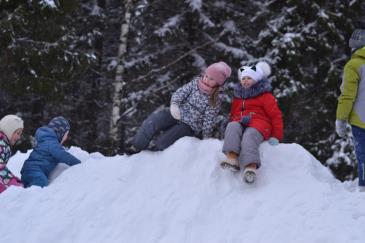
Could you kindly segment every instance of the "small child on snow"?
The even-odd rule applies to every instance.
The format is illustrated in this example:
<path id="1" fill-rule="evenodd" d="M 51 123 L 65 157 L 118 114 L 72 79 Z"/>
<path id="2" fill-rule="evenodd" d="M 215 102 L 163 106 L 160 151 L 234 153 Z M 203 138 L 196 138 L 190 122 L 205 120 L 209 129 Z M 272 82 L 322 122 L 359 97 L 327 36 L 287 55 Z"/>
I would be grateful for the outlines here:
<path id="1" fill-rule="evenodd" d="M 259 146 L 264 140 L 268 140 L 270 145 L 277 145 L 283 136 L 283 126 L 282 115 L 275 98 L 271 92 L 272 89 L 270 81 L 266 78 L 271 74 L 271 67 L 265 62 L 258 62 L 254 67 L 244 66 L 238 69 L 238 75 L 239 81 L 234 88 L 234 97 L 231 105 L 230 120 L 226 128 L 224 140 L 223 151 L 226 155 L 226 159 L 221 162 L 221 166 L 236 171 L 243 170 L 243 179 L 249 183 L 253 183 L 256 176 L 256 170 L 260 167 L 261 163 L 259 153 Z"/>
<path id="2" fill-rule="evenodd" d="M 15 144 L 20 138 L 23 131 L 23 120 L 19 117 L 15 115 L 7 115 L 0 120 L 0 193 L 7 189 L 10 186 L 18 186 L 22 187 L 23 185 L 20 179 L 13 174 L 6 166 L 12 154 L 11 151 L 11 146 L 15 145 Z"/>
<path id="3" fill-rule="evenodd" d="M 221 98 L 219 95 L 219 90 L 231 73 L 231 69 L 225 62 L 217 62 L 209 66 L 205 71 L 203 75 L 194 79 L 180 88 L 173 94 L 171 99 L 170 110 L 163 110 L 153 113 L 145 120 L 135 136 L 132 143 L 136 151 L 144 150 L 148 148 L 151 141 L 158 133 L 163 132 L 156 137 L 154 150 L 163 150 L 172 144 L 177 140 L 185 136 L 195 136 L 202 132 L 203 138 L 212 136 L 213 129 L 215 125 L 215 120 L 221 107 Z"/>
<path id="4" fill-rule="evenodd" d="M 24 163 L 21 171 L 22 179 L 25 187 L 29 187 L 33 185 L 43 187 L 47 186 L 49 182 L 48 179 L 50 174 L 55 168 L 58 163 L 64 163 L 71 166 L 81 163 L 79 162 L 81 161 L 66 151 L 62 145 L 67 140 L 70 128 L 69 122 L 64 117 L 60 116 L 54 118 L 45 126 L 38 128 L 35 135 L 37 144 L 31 153 L 29 157 Z"/>

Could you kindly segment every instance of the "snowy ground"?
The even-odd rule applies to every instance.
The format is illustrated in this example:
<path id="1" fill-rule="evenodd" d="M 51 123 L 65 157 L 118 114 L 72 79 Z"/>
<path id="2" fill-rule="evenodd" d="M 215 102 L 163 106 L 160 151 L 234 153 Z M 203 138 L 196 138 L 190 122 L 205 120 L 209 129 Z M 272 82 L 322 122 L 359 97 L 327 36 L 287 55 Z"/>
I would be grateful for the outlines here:
<path id="1" fill-rule="evenodd" d="M 244 184 L 239 174 L 224 170 L 219 167 L 218 161 L 224 157 L 221 152 L 222 142 L 214 139 L 202 141 L 192 138 L 183 138 L 163 152 L 144 152 L 131 156 L 105 157 L 97 152 L 91 154 L 74 147 L 70 149 L 71 153 L 81 159 L 83 163 L 65 170 L 55 178 L 49 187 L 43 189 L 35 187 L 25 189 L 12 187 L 0 195 L 0 242 L 26 243 L 40 243 L 44 242 L 61 243 L 148 243 L 185 243 L 189 242 L 204 243 L 224 242 L 311 243 L 364 243 L 365 207 L 365 193 L 354 191 L 355 182 L 344 184 L 335 179 L 328 170 L 303 148 L 296 144 L 281 144 L 277 146 L 271 146 L 266 143 L 261 145 L 262 166 L 259 172 L 257 183 L 253 185 Z M 22 163 L 28 154 L 17 153 L 7 165 L 15 174 L 19 174 Z M 66 168 L 60 166 L 59 172 Z"/>

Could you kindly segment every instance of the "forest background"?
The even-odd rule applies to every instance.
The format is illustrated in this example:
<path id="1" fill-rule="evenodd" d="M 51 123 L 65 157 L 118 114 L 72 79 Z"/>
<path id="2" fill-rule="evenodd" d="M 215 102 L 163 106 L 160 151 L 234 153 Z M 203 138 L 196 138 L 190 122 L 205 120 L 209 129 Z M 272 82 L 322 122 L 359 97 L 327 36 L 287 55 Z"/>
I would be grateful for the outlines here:
<path id="1" fill-rule="evenodd" d="M 31 148 L 35 130 L 55 116 L 62 115 L 71 120 L 71 138 L 69 143 L 90 152 L 98 151 L 106 155 L 122 154 L 130 145 L 131 139 L 142 122 L 152 111 L 168 105 L 171 95 L 176 89 L 189 81 L 211 63 L 222 60 L 232 67 L 232 75 L 225 84 L 224 101 L 214 136 L 222 140 L 227 121 L 234 85 L 237 81 L 236 70 L 243 65 L 251 65 L 260 60 L 265 60 L 271 64 L 273 91 L 283 112 L 285 129 L 284 143 L 298 143 L 309 151 L 341 180 L 351 180 L 357 176 L 355 155 L 350 130 L 347 137 L 341 140 L 335 133 L 335 115 L 343 66 L 351 53 L 347 41 L 355 28 L 365 28 L 365 2 L 358 0 L 309 1 L 305 0 L 224 0 L 153 0 L 78 0 L 44 0 L 38 1 L 0 0 L 0 117 L 10 113 L 19 115 L 25 120 L 25 129 L 22 141 L 16 148 L 24 151 Z"/>

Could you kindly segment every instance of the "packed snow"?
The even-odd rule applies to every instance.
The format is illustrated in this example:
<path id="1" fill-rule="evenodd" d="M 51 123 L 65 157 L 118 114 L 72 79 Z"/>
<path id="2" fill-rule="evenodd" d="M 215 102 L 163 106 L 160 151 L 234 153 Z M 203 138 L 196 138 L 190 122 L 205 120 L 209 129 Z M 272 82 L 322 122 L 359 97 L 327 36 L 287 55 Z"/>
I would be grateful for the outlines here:
<path id="1" fill-rule="evenodd" d="M 365 224 L 365 193 L 356 191 L 356 181 L 343 183 L 334 178 L 330 171 L 298 144 L 282 144 L 271 147 L 266 141 L 259 147 L 263 165 L 259 170 L 256 183 L 252 185 L 243 183 L 240 173 L 221 169 L 218 162 L 225 157 L 221 152 L 222 141 L 217 139 L 201 140 L 194 138 L 182 138 L 163 152 L 143 152 L 129 156 L 123 155 L 107 157 L 99 153 L 89 153 L 77 147 L 71 147 L 70 152 L 81 160 L 82 164 L 73 167 L 59 166 L 49 186 L 45 188 L 32 187 L 27 189 L 11 187 L 0 195 L 0 242 L 27 243 L 51 242 L 56 243 L 100 243 L 105 242 L 152 243 L 224 243 L 260 242 L 273 243 L 343 243 L 364 243 L 363 228 Z M 18 176 L 23 161 L 28 157 L 29 153 L 16 153 L 7 166 Z"/>

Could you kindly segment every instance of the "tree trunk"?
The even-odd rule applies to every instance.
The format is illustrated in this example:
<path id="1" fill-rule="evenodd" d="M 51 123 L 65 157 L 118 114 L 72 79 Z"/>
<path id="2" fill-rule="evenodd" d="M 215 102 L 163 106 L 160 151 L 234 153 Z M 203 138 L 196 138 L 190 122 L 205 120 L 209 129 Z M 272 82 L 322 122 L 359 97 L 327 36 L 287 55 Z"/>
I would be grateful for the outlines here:
<path id="1" fill-rule="evenodd" d="M 120 130 L 118 124 L 120 117 L 120 111 L 122 91 L 126 83 L 124 82 L 123 77 L 124 69 L 123 62 L 124 56 L 127 50 L 127 46 L 129 30 L 131 18 L 131 12 L 132 0 L 126 0 L 125 5 L 125 13 L 124 20 L 121 26 L 121 31 L 119 40 L 118 55 L 118 64 L 116 68 L 116 73 L 115 78 L 113 84 L 113 90 L 112 109 L 110 127 L 109 133 L 111 141 L 112 148 L 119 150 L 114 146 L 118 145 L 119 140 L 120 136 Z"/>

